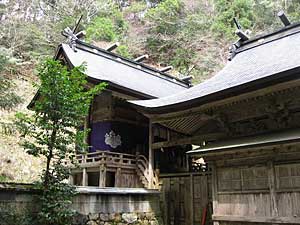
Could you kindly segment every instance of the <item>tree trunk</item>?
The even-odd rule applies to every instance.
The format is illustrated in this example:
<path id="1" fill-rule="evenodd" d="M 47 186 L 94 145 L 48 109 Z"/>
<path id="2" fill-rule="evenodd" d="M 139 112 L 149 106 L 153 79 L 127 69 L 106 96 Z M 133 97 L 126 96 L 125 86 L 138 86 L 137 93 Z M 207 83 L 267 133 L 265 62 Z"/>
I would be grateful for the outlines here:
<path id="1" fill-rule="evenodd" d="M 50 176 L 50 167 L 51 161 L 53 157 L 53 149 L 56 138 L 57 130 L 58 129 L 54 128 L 54 130 L 52 132 L 50 140 L 49 147 L 48 146 L 49 153 L 47 157 L 46 171 L 45 172 L 44 185 L 45 191 L 48 188 Z M 53 126 L 55 127 L 57 126 Z"/>

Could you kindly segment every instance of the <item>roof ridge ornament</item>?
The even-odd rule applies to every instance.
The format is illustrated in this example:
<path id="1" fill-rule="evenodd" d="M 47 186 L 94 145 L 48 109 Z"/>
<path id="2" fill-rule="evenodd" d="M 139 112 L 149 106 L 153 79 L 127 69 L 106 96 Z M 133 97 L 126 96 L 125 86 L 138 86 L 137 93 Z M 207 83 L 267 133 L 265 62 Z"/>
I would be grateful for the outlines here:
<path id="1" fill-rule="evenodd" d="M 69 27 L 68 27 L 64 29 L 62 33 L 62 35 L 66 37 L 67 38 L 67 42 L 74 52 L 77 52 L 76 47 L 76 41 L 78 38 Z"/>
<path id="2" fill-rule="evenodd" d="M 280 19 L 281 21 L 284 25 L 284 26 L 288 26 L 292 24 L 291 23 L 285 14 L 283 10 L 279 11 L 277 15 Z"/>
<path id="3" fill-rule="evenodd" d="M 143 62 L 141 61 L 145 60 L 149 58 L 149 55 L 147 54 L 140 56 L 134 59 L 133 61 L 138 62 Z"/>
<path id="4" fill-rule="evenodd" d="M 116 42 L 108 46 L 105 50 L 110 52 L 119 47 L 120 45 L 120 43 L 118 42 Z"/>
<path id="5" fill-rule="evenodd" d="M 187 73 L 180 77 L 179 79 L 187 84 L 191 87 L 192 85 L 192 81 L 194 78 L 194 76 L 189 74 L 193 71 L 193 70 L 195 67 L 195 65 L 193 65 L 188 69 Z"/>
<path id="6" fill-rule="evenodd" d="M 67 38 L 67 42 L 74 52 L 77 52 L 76 47 L 76 40 L 77 40 L 84 37 L 86 35 L 85 31 L 81 31 L 77 33 L 76 32 L 83 17 L 83 15 L 82 14 L 76 23 L 72 31 L 70 27 L 66 27 L 62 32 L 62 35 L 66 37 Z"/>
<path id="7" fill-rule="evenodd" d="M 229 51 L 229 55 L 228 60 L 231 61 L 234 57 L 236 54 L 236 50 L 241 46 L 242 42 L 247 41 L 250 39 L 248 35 L 249 34 L 249 30 L 243 31 L 241 26 L 238 21 L 237 18 L 234 17 L 233 20 L 234 24 L 236 25 L 237 29 L 235 32 L 235 34 L 240 38 L 230 46 Z"/>
<path id="8" fill-rule="evenodd" d="M 173 66 L 165 66 L 167 67 L 160 68 L 159 71 L 164 73 L 169 71 L 173 69 Z"/>

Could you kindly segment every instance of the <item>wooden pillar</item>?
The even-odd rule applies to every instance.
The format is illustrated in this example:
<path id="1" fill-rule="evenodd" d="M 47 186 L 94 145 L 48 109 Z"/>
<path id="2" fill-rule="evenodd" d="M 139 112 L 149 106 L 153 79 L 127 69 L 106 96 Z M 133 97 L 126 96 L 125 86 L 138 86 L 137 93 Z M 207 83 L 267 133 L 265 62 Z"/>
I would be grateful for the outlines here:
<path id="1" fill-rule="evenodd" d="M 190 174 L 190 224 L 193 225 L 194 225 L 194 179 L 193 174 Z"/>
<path id="2" fill-rule="evenodd" d="M 70 174 L 69 177 L 69 183 L 70 185 L 74 185 L 74 179 L 73 174 Z"/>
<path id="3" fill-rule="evenodd" d="M 82 186 L 88 186 L 88 176 L 86 168 L 83 168 L 82 177 Z"/>
<path id="4" fill-rule="evenodd" d="M 148 168 L 149 184 L 148 188 L 151 189 L 153 188 L 153 183 L 154 167 L 154 150 L 152 148 L 152 141 L 153 137 L 152 130 L 152 122 L 150 118 L 149 120 L 149 155 L 148 159 L 149 161 Z"/>
<path id="5" fill-rule="evenodd" d="M 218 203 L 218 188 L 217 184 L 218 180 L 217 175 L 217 168 L 214 162 L 210 162 L 210 166 L 212 171 L 212 196 L 213 210 L 212 215 L 216 214 L 217 207 Z M 213 225 L 219 225 L 219 222 L 214 220 Z"/>
<path id="6" fill-rule="evenodd" d="M 99 187 L 105 187 L 106 185 L 106 166 L 102 165 L 100 166 L 99 177 Z"/>
<path id="7" fill-rule="evenodd" d="M 274 165 L 272 161 L 269 161 L 268 164 L 268 174 L 269 188 L 270 192 L 271 206 L 271 212 L 273 217 L 277 217 L 278 215 L 278 210 L 276 198 L 275 183 L 275 170 Z"/>
<path id="8" fill-rule="evenodd" d="M 122 174 L 121 176 L 122 171 L 120 167 L 118 167 L 115 175 L 115 186 L 118 187 L 122 187 Z"/>

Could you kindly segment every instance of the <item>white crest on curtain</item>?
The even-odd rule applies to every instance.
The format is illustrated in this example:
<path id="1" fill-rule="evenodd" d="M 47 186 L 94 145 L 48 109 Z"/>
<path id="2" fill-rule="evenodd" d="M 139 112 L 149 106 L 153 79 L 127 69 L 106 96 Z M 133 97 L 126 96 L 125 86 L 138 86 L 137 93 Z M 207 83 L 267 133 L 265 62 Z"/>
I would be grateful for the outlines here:
<path id="1" fill-rule="evenodd" d="M 105 144 L 106 144 L 112 147 L 112 148 L 116 148 L 122 144 L 121 140 L 121 136 L 120 135 L 116 135 L 114 131 L 111 130 L 110 132 L 105 134 Z"/>

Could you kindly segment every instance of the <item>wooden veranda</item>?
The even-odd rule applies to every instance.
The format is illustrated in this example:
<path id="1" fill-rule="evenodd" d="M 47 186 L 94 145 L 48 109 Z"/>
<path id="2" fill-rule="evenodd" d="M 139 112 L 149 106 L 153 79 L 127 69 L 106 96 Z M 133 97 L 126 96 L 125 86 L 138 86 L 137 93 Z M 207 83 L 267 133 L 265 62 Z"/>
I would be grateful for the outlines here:
<path id="1" fill-rule="evenodd" d="M 157 175 L 150 179 L 148 167 L 149 164 L 147 158 L 138 152 L 134 155 L 107 151 L 97 151 L 90 153 L 77 155 L 76 160 L 77 166 L 73 166 L 72 171 L 72 176 L 70 176 L 70 183 L 81 186 L 115 187 L 144 187 L 149 188 L 150 186 L 157 189 L 159 188 L 159 184 Z"/>

